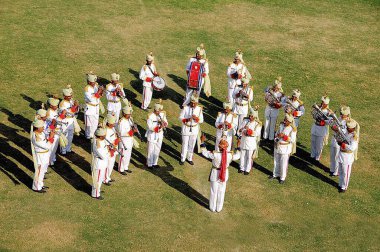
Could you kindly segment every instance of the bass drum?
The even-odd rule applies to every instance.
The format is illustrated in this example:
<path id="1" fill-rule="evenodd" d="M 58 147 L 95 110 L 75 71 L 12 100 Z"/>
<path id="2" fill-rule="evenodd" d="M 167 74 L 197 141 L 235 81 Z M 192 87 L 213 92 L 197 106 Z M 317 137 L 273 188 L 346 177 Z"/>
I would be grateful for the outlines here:
<path id="1" fill-rule="evenodd" d="M 166 84 L 165 80 L 162 78 L 158 76 L 157 76 L 153 78 L 152 85 L 153 89 L 157 91 L 161 91 L 165 88 Z"/>

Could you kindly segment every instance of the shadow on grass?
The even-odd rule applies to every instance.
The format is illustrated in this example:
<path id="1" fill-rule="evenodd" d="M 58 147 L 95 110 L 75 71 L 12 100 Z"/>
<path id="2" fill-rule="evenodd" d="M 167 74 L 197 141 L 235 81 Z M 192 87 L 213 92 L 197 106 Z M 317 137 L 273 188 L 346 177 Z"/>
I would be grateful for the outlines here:
<path id="1" fill-rule="evenodd" d="M 161 157 L 159 158 L 166 164 L 157 169 L 145 169 L 146 158 L 146 156 L 137 151 L 133 150 L 132 153 L 131 163 L 137 167 L 145 170 L 158 177 L 165 183 L 169 186 L 181 193 L 198 204 L 203 207 L 208 208 L 208 199 L 203 196 L 202 194 L 197 191 L 184 181 L 172 175 L 170 172 L 174 170 L 174 167 L 168 161 Z M 164 148 L 164 143 L 163 146 Z"/>

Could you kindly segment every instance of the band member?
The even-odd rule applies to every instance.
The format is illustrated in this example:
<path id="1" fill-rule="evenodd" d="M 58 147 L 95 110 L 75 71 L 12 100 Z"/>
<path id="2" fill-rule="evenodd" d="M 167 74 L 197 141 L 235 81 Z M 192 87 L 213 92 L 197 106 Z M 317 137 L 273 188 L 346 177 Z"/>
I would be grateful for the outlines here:
<path id="1" fill-rule="evenodd" d="M 294 118 L 290 115 L 286 113 L 284 121 L 280 125 L 278 130 L 276 133 L 274 153 L 274 165 L 273 176 L 268 177 L 271 179 L 279 179 L 279 183 L 282 184 L 284 183 L 287 175 L 288 165 L 289 159 L 292 149 L 292 145 L 295 141 L 296 128 L 297 127 L 293 126 Z"/>
<path id="2" fill-rule="evenodd" d="M 73 150 L 71 149 L 74 133 L 74 120 L 76 120 L 75 116 L 79 111 L 79 102 L 72 99 L 73 91 L 70 85 L 69 84 L 66 88 L 62 90 L 64 98 L 63 99 L 60 103 L 59 106 L 59 117 L 60 119 L 64 124 L 61 125 L 62 129 L 62 131 L 65 135 L 68 141 L 67 145 L 65 146 L 61 146 L 61 154 L 64 155 L 71 152 Z"/>
<path id="3" fill-rule="evenodd" d="M 311 134 L 311 158 L 315 159 L 315 160 L 319 161 L 322 153 L 323 147 L 327 143 L 328 133 L 328 126 L 331 120 L 331 116 L 333 113 L 333 111 L 329 109 L 328 104 L 329 106 L 330 98 L 326 96 L 321 97 L 321 103 L 320 108 L 324 116 L 323 118 L 319 117 L 320 118 L 314 118 L 316 122 L 312 125 Z"/>
<path id="4" fill-rule="evenodd" d="M 103 94 L 103 88 L 98 86 L 97 80 L 97 76 L 91 73 L 87 74 L 87 84 L 85 88 L 85 93 L 84 93 L 86 105 L 84 114 L 85 118 L 85 138 L 89 139 L 93 138 L 95 130 L 97 129 L 99 122 L 99 113 L 100 99 Z"/>
<path id="5" fill-rule="evenodd" d="M 119 144 L 119 148 L 123 156 L 119 158 L 118 170 L 122 175 L 126 175 L 133 172 L 129 169 L 129 165 L 132 152 L 133 144 L 133 137 L 136 132 L 137 134 L 137 127 L 135 125 L 131 116 L 133 109 L 129 106 L 125 106 L 122 111 L 123 111 L 123 117 L 119 121 L 118 129 L 121 140 Z"/>
<path id="6" fill-rule="evenodd" d="M 223 103 L 224 112 L 219 112 L 215 122 L 215 127 L 217 128 L 216 135 L 216 150 L 218 150 L 219 142 L 222 138 L 224 136 L 225 136 L 228 143 L 228 151 L 230 151 L 231 150 L 233 137 L 236 133 L 238 121 L 238 119 L 237 115 L 231 112 L 231 107 L 232 109 L 231 103 L 226 102 L 228 103 Z"/>
<path id="7" fill-rule="evenodd" d="M 243 78 L 247 78 L 249 80 L 252 78 L 247 68 L 244 63 L 243 58 L 243 54 L 240 50 L 235 53 L 234 62 L 230 63 L 227 69 L 228 85 L 228 93 L 227 97 L 229 102 L 233 104 L 234 100 L 233 94 L 236 87 L 241 85 L 242 81 Z"/>
<path id="8" fill-rule="evenodd" d="M 92 191 L 91 196 L 96 199 L 103 200 L 103 197 L 100 195 L 101 191 L 101 186 L 105 178 L 105 172 L 108 164 L 109 152 L 109 148 L 107 143 L 105 139 L 106 135 L 106 130 L 102 128 L 98 128 L 95 132 L 95 137 L 92 142 L 92 161 L 91 165 L 93 185 L 92 186 Z"/>
<path id="9" fill-rule="evenodd" d="M 187 158 L 188 164 L 194 165 L 193 161 L 193 157 L 194 149 L 197 139 L 200 128 L 200 124 L 204 122 L 202 107 L 198 105 L 198 96 L 192 95 L 190 104 L 182 109 L 179 119 L 182 121 L 182 129 L 181 133 L 182 137 L 182 141 L 181 158 L 180 163 L 182 166 Z"/>
<path id="10" fill-rule="evenodd" d="M 148 115 L 147 124 L 147 128 L 146 135 L 148 143 L 147 166 L 150 169 L 155 168 L 159 168 L 158 163 L 159 154 L 160 152 L 164 135 L 164 131 L 168 125 L 168 122 L 166 117 L 166 113 L 163 109 L 163 105 L 160 103 L 156 103 L 154 107 L 154 112 Z"/>
<path id="11" fill-rule="evenodd" d="M 105 131 L 106 129 L 106 135 L 105 139 L 107 143 L 110 148 L 109 152 L 108 163 L 105 173 L 104 185 L 105 184 L 109 186 L 110 186 L 112 181 L 113 182 L 116 180 L 110 178 L 115 164 L 117 153 L 117 151 L 120 140 L 118 137 L 117 133 L 115 128 L 116 118 L 113 114 L 108 114 L 106 120 Z"/>
<path id="12" fill-rule="evenodd" d="M 250 173 L 258 146 L 258 140 L 257 140 L 260 136 L 262 127 L 262 123 L 258 119 L 258 111 L 254 110 L 255 109 L 250 109 L 249 117 L 244 119 L 237 134 L 241 137 L 240 143 L 241 155 L 240 162 L 240 166 L 239 173 L 244 173 L 244 175 L 248 175 Z"/>
<path id="13" fill-rule="evenodd" d="M 281 108 L 284 95 L 280 86 L 279 82 L 276 82 L 270 89 L 266 91 L 265 96 L 265 100 L 267 104 L 265 111 L 265 121 L 263 138 L 266 139 L 273 140 L 275 131 L 276 123 L 279 111 L 279 108 Z"/>
<path id="14" fill-rule="evenodd" d="M 218 151 L 211 152 L 206 149 L 204 142 L 206 139 L 204 135 L 202 135 L 201 140 L 202 155 L 207 158 L 212 159 L 212 167 L 209 178 L 210 184 L 210 190 L 209 209 L 213 212 L 220 212 L 223 207 L 226 188 L 226 184 L 229 176 L 228 168 L 231 162 L 240 159 L 240 152 L 238 147 L 236 153 L 230 152 L 228 150 L 228 141 L 224 139 L 221 139 L 218 144 L 219 144 Z"/>
<path id="15" fill-rule="evenodd" d="M 359 127 L 356 121 L 352 119 L 348 119 L 346 123 L 348 136 L 347 137 L 348 142 L 338 142 L 340 147 L 339 158 L 339 192 L 343 193 L 347 190 L 349 182 L 352 169 L 352 165 L 355 159 L 354 153 L 358 146 L 358 138 L 356 132 L 355 132 Z"/>
<path id="16" fill-rule="evenodd" d="M 145 111 L 150 108 L 149 105 L 151 101 L 153 92 L 153 85 L 152 87 L 153 78 L 160 75 L 156 72 L 156 67 L 154 63 L 154 57 L 152 52 L 150 52 L 150 53 L 146 55 L 146 63 L 142 68 L 140 72 L 139 78 L 143 81 L 143 95 L 142 99 L 143 99 L 141 107 Z"/>
<path id="17" fill-rule="evenodd" d="M 48 99 L 48 101 L 49 107 L 47 111 L 47 121 L 49 122 L 49 126 L 50 130 L 54 132 L 58 131 L 61 126 L 57 124 L 58 114 L 59 99 L 57 99 L 52 97 Z M 51 146 L 50 155 L 50 161 L 49 163 L 52 167 L 56 161 L 56 152 L 58 148 L 59 142 L 59 135 L 55 133 L 54 137 L 54 141 Z"/>
<path id="18" fill-rule="evenodd" d="M 207 59 L 205 57 L 205 50 L 200 47 L 197 47 L 195 57 L 190 58 L 186 66 L 186 72 L 188 77 L 186 93 L 182 107 L 186 106 L 190 103 L 191 97 L 194 93 L 199 96 L 206 77 L 209 73 L 209 67 Z"/>
<path id="19" fill-rule="evenodd" d="M 120 74 L 115 73 L 111 73 L 111 83 L 109 83 L 106 87 L 106 97 L 108 102 L 107 107 L 107 113 L 109 114 L 113 114 L 116 118 L 116 122 L 118 122 L 120 114 L 121 108 L 121 99 L 126 99 L 125 97 L 125 93 L 123 89 L 123 84 L 119 82 L 120 78 Z"/>
<path id="20" fill-rule="evenodd" d="M 242 81 L 242 85 L 240 86 L 236 86 L 233 94 L 234 100 L 234 107 L 233 111 L 237 116 L 238 114 L 238 128 L 239 128 L 243 120 L 243 118 L 247 117 L 250 105 L 251 104 L 249 103 L 253 101 L 253 88 L 248 85 L 249 83 L 249 79 L 243 77 Z"/>
<path id="21" fill-rule="evenodd" d="M 54 132 L 50 132 L 47 136 L 44 131 L 45 129 L 45 122 L 40 119 L 35 119 L 32 124 L 31 139 L 31 143 L 32 153 L 35 171 L 32 188 L 34 192 L 42 193 L 46 193 L 45 189 L 48 189 L 44 185 L 43 180 L 49 164 L 51 144 L 53 143 L 54 139 Z"/>
<path id="22" fill-rule="evenodd" d="M 299 89 L 294 89 L 291 97 L 288 97 L 284 100 L 283 105 L 285 112 L 286 113 L 291 114 L 294 118 L 294 125 L 298 128 L 301 116 L 303 116 L 305 112 L 304 103 L 300 99 L 300 97 L 301 93 Z"/>
<path id="23" fill-rule="evenodd" d="M 334 132 L 334 138 L 333 136 L 331 140 L 330 155 L 330 176 L 336 176 L 338 175 L 339 165 L 339 156 L 340 148 L 341 148 L 338 143 L 335 136 L 336 136 L 338 129 L 339 131 L 338 127 L 340 127 L 340 129 L 343 134 L 347 134 L 347 129 L 346 124 L 347 120 L 349 120 L 351 116 L 350 113 L 350 107 L 346 106 L 342 106 L 340 109 L 340 117 L 338 118 L 339 122 L 340 125 L 335 124 L 331 127 Z"/>

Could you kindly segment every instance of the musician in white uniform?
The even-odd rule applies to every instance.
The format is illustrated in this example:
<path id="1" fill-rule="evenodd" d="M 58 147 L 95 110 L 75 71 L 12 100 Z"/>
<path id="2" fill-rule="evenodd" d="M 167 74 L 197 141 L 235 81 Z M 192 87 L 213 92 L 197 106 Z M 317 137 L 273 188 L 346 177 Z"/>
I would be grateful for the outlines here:
<path id="1" fill-rule="evenodd" d="M 109 114 L 108 113 L 106 120 L 106 124 L 105 128 L 106 132 L 106 137 L 105 139 L 110 148 L 109 153 L 108 164 L 106 168 L 104 184 L 108 185 L 108 186 L 112 184 L 110 183 L 116 181 L 113 179 L 111 179 L 111 175 L 115 164 L 117 153 L 118 155 L 117 151 L 120 140 L 117 135 L 115 127 L 116 119 L 115 115 Z"/>
<path id="2" fill-rule="evenodd" d="M 51 131 L 56 132 L 60 131 L 61 125 L 57 125 L 58 115 L 58 107 L 60 102 L 59 99 L 57 99 L 52 97 L 48 99 L 48 101 L 49 107 L 47 111 L 47 119 L 50 123 L 49 127 Z M 50 155 L 50 159 L 49 163 L 52 167 L 56 161 L 56 152 L 58 148 L 59 142 L 59 136 L 60 135 L 56 134 L 54 136 L 54 140 L 51 146 Z"/>
<path id="3" fill-rule="evenodd" d="M 358 137 L 356 131 L 359 127 L 357 122 L 353 119 L 349 119 L 346 123 L 347 127 L 348 143 L 342 142 L 337 142 L 340 146 L 339 159 L 339 192 L 343 193 L 347 190 L 349 182 L 352 169 L 352 165 L 355 159 L 354 153 L 358 147 Z"/>
<path id="4" fill-rule="evenodd" d="M 238 121 L 238 119 L 237 115 L 231 112 L 232 107 L 231 103 L 227 102 L 223 103 L 224 112 L 219 112 L 216 119 L 215 124 L 216 129 L 217 127 L 216 134 L 216 138 L 215 147 L 218 152 L 219 141 L 223 138 L 221 137 L 225 136 L 228 143 L 228 151 L 230 151 L 232 147 L 233 139 L 233 137 L 236 133 Z"/>
<path id="5" fill-rule="evenodd" d="M 253 160 L 258 147 L 257 142 L 258 144 L 257 138 L 260 137 L 262 127 L 262 123 L 258 119 L 258 111 L 251 108 L 249 114 L 249 118 L 244 119 L 239 129 L 239 135 L 241 139 L 240 142 L 241 155 L 240 162 L 240 166 L 239 173 L 244 173 L 244 175 L 249 175 L 253 164 Z"/>
<path id="6" fill-rule="evenodd" d="M 247 68 L 244 63 L 243 59 L 243 55 L 241 51 L 239 51 L 235 53 L 234 62 L 230 63 L 227 69 L 228 85 L 228 91 L 227 98 L 228 96 L 228 101 L 233 104 L 234 100 L 234 91 L 236 87 L 241 85 L 242 83 L 242 79 L 244 78 L 248 79 L 248 81 L 252 78 Z"/>
<path id="7" fill-rule="evenodd" d="M 119 158 L 118 170 L 122 175 L 126 175 L 133 172 L 129 169 L 130 160 L 132 152 L 133 144 L 133 137 L 137 130 L 134 126 L 133 120 L 131 116 L 133 109 L 129 106 L 125 106 L 122 111 L 123 111 L 123 117 L 119 121 L 118 129 L 121 140 L 119 144 L 119 148 L 123 156 Z"/>
<path id="8" fill-rule="evenodd" d="M 279 82 L 276 82 L 265 94 L 265 100 L 267 104 L 265 111 L 265 121 L 263 139 L 266 139 L 273 140 L 274 138 L 276 123 L 279 111 L 279 108 L 281 108 L 284 95 L 282 92 L 282 88 L 280 86 Z"/>
<path id="9" fill-rule="evenodd" d="M 189 88 L 189 86 L 187 83 L 186 93 L 183 104 L 182 105 L 183 107 L 188 105 L 190 103 L 191 97 L 194 94 L 198 96 L 200 96 L 200 92 L 204 83 L 205 79 L 205 78 L 209 73 L 209 67 L 207 59 L 205 57 L 205 51 L 202 47 L 197 47 L 195 57 L 190 58 L 186 66 L 186 72 L 189 80 L 191 72 L 191 67 L 193 62 L 197 62 L 200 63 L 201 72 L 201 76 L 199 76 L 198 81 L 198 88 Z"/>
<path id="10" fill-rule="evenodd" d="M 79 102 L 72 99 L 73 91 L 72 89 L 69 85 L 68 87 L 62 90 L 64 98 L 63 99 L 60 103 L 59 106 L 59 116 L 60 120 L 65 124 L 62 124 L 62 131 L 65 135 L 68 141 L 67 145 L 65 146 L 61 146 L 61 154 L 64 155 L 71 152 L 73 150 L 71 149 L 74 133 L 74 122 L 76 114 L 77 113 L 79 112 Z"/>
<path id="11" fill-rule="evenodd" d="M 109 150 L 108 145 L 105 139 L 106 135 L 106 130 L 102 128 L 98 128 L 95 132 L 95 137 L 92 141 L 92 161 L 91 165 L 92 175 L 92 179 L 93 183 L 91 196 L 96 199 L 103 200 L 103 197 L 100 195 L 101 191 L 101 186 L 105 178 L 105 173 L 108 163 L 109 154 Z"/>
<path id="12" fill-rule="evenodd" d="M 193 157 L 194 149 L 197 139 L 200 128 L 200 124 L 204 122 L 202 107 L 198 105 L 198 96 L 192 95 L 190 104 L 184 107 L 181 111 L 179 118 L 182 122 L 182 128 L 181 133 L 182 137 L 182 141 L 181 158 L 180 163 L 182 166 L 187 158 L 189 164 L 193 165 Z"/>
<path id="13" fill-rule="evenodd" d="M 311 134 L 311 158 L 315 159 L 315 160 L 319 161 L 322 153 L 323 147 L 327 143 L 328 133 L 328 126 L 331 120 L 331 116 L 333 113 L 333 111 L 329 109 L 328 104 L 329 106 L 330 98 L 326 96 L 321 97 L 321 103 L 320 108 L 324 116 L 319 118 L 314 118 L 316 122 L 312 125 Z"/>
<path id="14" fill-rule="evenodd" d="M 346 123 L 350 118 L 350 107 L 346 106 L 342 106 L 340 109 L 340 117 L 338 118 L 340 125 L 340 126 L 335 123 L 331 126 L 331 128 L 334 132 L 334 138 L 333 136 L 331 140 L 330 153 L 330 176 L 336 176 L 338 175 L 339 165 L 339 158 L 340 146 L 337 141 L 335 136 L 336 136 L 338 129 L 339 131 L 338 127 L 340 127 L 340 129 L 343 134 L 347 134 L 347 130 Z"/>
<path id="15" fill-rule="evenodd" d="M 300 97 L 301 93 L 299 89 L 294 89 L 291 97 L 287 97 L 287 98 L 283 100 L 283 105 L 285 112 L 286 113 L 290 113 L 294 118 L 294 125 L 298 128 L 301 116 L 303 116 L 305 112 L 304 103 L 300 99 Z"/>
<path id="16" fill-rule="evenodd" d="M 147 124 L 147 128 L 146 135 L 148 143 L 147 166 L 150 169 L 155 168 L 159 168 L 158 163 L 159 154 L 160 152 L 164 135 L 164 131 L 168 124 L 165 111 L 163 111 L 163 105 L 157 102 L 154 107 L 154 112 L 148 115 Z"/>
<path id="17" fill-rule="evenodd" d="M 154 57 L 152 52 L 150 52 L 150 53 L 146 55 L 146 63 L 142 68 L 140 72 L 139 77 L 143 82 L 143 92 L 142 103 L 141 108 L 146 111 L 149 107 L 150 102 L 151 102 L 153 91 L 153 85 L 152 87 L 153 78 L 160 75 L 156 72 L 156 67 L 154 63 Z"/>
<path id="18" fill-rule="evenodd" d="M 99 109 L 100 99 L 103 94 L 103 88 L 99 87 L 99 86 L 96 82 L 98 77 L 90 72 L 87 76 L 87 84 L 84 90 L 84 98 L 86 103 L 84 115 L 85 119 L 85 137 L 88 139 L 93 139 L 94 133 L 98 126 L 99 120 Z"/>
<path id="19" fill-rule="evenodd" d="M 210 190 L 209 209 L 213 212 L 220 212 L 223 207 L 226 188 L 226 184 L 229 177 L 229 173 L 228 168 L 231 162 L 240 159 L 240 152 L 238 147 L 236 153 L 228 151 L 228 142 L 223 138 L 219 143 L 218 149 L 221 151 L 216 151 L 212 152 L 207 150 L 204 142 L 206 138 L 202 134 L 201 141 L 202 155 L 212 160 L 212 167 L 209 178 L 210 184 Z"/>
<path id="20" fill-rule="evenodd" d="M 121 98 L 125 98 L 125 93 L 123 89 L 123 84 L 119 82 L 120 78 L 120 74 L 115 73 L 111 73 L 111 83 L 107 84 L 106 89 L 106 97 L 108 102 L 107 105 L 107 113 L 109 114 L 113 114 L 116 118 L 116 126 L 119 119 L 121 108 Z"/>
<path id="21" fill-rule="evenodd" d="M 274 153 L 274 166 L 273 175 L 268 178 L 273 179 L 279 179 L 280 184 L 284 184 L 287 174 L 289 158 L 292 150 L 292 145 L 295 141 L 296 128 L 297 127 L 293 126 L 294 118 L 290 115 L 286 113 L 284 121 L 280 125 L 278 130 L 276 133 Z"/>
<path id="22" fill-rule="evenodd" d="M 249 83 L 249 79 L 247 78 L 243 78 L 242 81 L 242 85 L 240 86 L 236 86 L 233 93 L 234 100 L 233 111 L 238 117 L 238 128 L 239 128 L 242 122 L 244 117 L 247 117 L 250 105 L 250 102 L 254 101 L 253 100 L 253 88 L 248 85 Z"/>
<path id="23" fill-rule="evenodd" d="M 46 125 L 44 121 L 40 119 L 35 119 L 32 124 L 31 139 L 31 145 L 34 165 L 35 171 L 32 188 L 34 192 L 42 193 L 46 193 L 43 181 L 46 172 L 49 164 L 51 144 L 53 143 L 54 139 L 54 132 L 51 131 L 49 135 L 45 135 L 45 125 Z"/>

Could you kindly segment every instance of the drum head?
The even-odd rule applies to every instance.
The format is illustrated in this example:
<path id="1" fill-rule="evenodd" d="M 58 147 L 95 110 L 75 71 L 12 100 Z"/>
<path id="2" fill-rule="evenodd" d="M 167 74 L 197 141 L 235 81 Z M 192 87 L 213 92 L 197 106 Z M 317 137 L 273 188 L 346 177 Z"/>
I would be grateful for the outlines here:
<path id="1" fill-rule="evenodd" d="M 154 77 L 153 80 L 152 85 L 154 90 L 158 91 L 162 91 L 166 85 L 165 80 L 162 78 L 158 76 Z"/>

